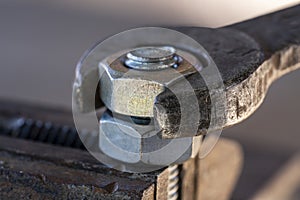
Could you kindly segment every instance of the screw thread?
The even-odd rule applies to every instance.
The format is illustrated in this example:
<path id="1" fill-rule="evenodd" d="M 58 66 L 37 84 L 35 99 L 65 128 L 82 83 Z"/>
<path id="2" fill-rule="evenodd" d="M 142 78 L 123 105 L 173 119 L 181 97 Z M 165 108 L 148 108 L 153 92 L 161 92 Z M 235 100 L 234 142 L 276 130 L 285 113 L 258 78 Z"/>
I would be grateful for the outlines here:
<path id="1" fill-rule="evenodd" d="M 179 185 L 178 187 L 179 179 L 179 172 L 178 165 L 172 165 L 168 167 L 169 172 L 168 183 L 168 200 L 177 200 L 178 198 L 178 193 Z"/>

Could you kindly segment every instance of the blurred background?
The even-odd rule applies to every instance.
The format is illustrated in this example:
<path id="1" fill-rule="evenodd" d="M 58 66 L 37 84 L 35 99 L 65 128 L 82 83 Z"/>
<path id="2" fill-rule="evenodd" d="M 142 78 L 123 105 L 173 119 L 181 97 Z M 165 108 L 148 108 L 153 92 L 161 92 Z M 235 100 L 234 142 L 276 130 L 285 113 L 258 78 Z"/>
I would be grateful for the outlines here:
<path id="1" fill-rule="evenodd" d="M 71 101 L 72 85 L 76 63 L 84 52 L 96 42 L 124 30 L 148 24 L 158 25 L 162 24 L 189 25 L 216 27 L 228 24 L 274 10 L 280 6 L 295 4 L 295 1 L 271 1 L 252 1 L 247 4 L 243 3 L 229 4 L 224 1 L 204 1 L 200 3 L 193 1 L 189 4 L 175 1 L 171 4 L 161 4 L 157 1 L 148 6 L 144 4 L 135 4 L 131 1 L 118 1 L 118 5 L 104 1 L 100 3 L 95 0 L 83 1 L 60 1 L 56 0 L 50 1 L 34 1 L 0 0 L 0 58 L 1 62 L 0 73 L 0 99 L 10 99 L 55 107 L 71 108 Z M 300 98 L 300 71 L 296 71 L 282 78 L 272 85 L 265 101 L 258 111 L 243 123 L 223 131 L 223 137 L 233 138 L 241 143 L 245 152 L 245 160 L 244 171 L 234 195 L 237 197 L 250 196 L 261 186 L 296 152 L 300 150 L 300 132 L 298 127 L 300 108 L 299 104 Z M 145 11 L 143 16 L 138 16 Z"/>

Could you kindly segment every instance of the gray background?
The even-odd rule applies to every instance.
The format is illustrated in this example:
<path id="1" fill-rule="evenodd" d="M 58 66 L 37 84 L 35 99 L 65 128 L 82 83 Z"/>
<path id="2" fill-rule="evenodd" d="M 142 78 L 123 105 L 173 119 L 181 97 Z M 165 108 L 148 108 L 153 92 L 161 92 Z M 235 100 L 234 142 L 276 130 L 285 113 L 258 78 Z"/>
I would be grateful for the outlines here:
<path id="1" fill-rule="evenodd" d="M 71 100 L 72 84 L 76 64 L 83 52 L 97 41 L 103 39 L 108 36 L 140 24 L 136 21 L 115 18 L 104 13 L 98 13 L 80 12 L 69 7 L 57 6 L 39 3 L 21 3 L 25 1 L 2 1 L 0 3 L 0 58 L 1 62 L 0 73 L 0 98 L 11 99 L 49 105 L 56 107 L 71 107 Z M 299 123 L 300 77 L 300 70 L 284 77 L 272 85 L 265 101 L 258 111 L 247 120 L 238 125 L 224 131 L 222 136 L 234 138 L 240 142 L 246 149 L 254 150 L 256 156 L 263 155 L 268 151 L 268 155 L 289 156 L 300 149 Z M 257 170 L 265 170 L 258 167 Z M 263 156 L 264 160 L 269 158 Z"/>

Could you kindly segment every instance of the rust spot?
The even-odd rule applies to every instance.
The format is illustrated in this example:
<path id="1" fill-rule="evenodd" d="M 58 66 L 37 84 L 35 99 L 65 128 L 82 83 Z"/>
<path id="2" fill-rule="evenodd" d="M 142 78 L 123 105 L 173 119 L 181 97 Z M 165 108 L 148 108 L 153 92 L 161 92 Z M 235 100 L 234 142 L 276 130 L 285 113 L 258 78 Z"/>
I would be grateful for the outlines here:
<path id="1" fill-rule="evenodd" d="M 107 192 L 112 193 L 116 192 L 119 188 L 119 186 L 117 182 L 113 182 L 103 187 L 103 190 L 104 188 Z"/>
<path id="2" fill-rule="evenodd" d="M 277 69 L 279 69 L 281 64 L 281 57 L 280 53 L 276 53 L 276 54 L 272 56 L 272 65 Z"/>

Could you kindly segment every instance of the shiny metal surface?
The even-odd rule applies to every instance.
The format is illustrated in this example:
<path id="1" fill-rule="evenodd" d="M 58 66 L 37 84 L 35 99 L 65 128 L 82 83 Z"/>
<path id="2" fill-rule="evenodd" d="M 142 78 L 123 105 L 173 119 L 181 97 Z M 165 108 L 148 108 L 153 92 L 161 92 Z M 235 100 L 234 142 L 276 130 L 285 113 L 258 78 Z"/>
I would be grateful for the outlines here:
<path id="1" fill-rule="evenodd" d="M 140 70 L 160 70 L 165 69 L 169 67 L 177 67 L 179 61 L 179 57 L 175 54 L 176 52 L 175 48 L 170 46 L 160 46 L 156 47 L 154 46 L 152 47 L 141 47 L 133 50 L 126 54 L 126 58 L 124 62 L 124 64 L 130 68 Z"/>
<path id="2" fill-rule="evenodd" d="M 185 76 L 195 72 L 195 68 L 183 57 L 187 56 L 192 57 L 190 54 L 179 50 L 178 53 L 181 58 L 180 63 L 176 68 L 171 67 L 164 68 L 170 65 L 161 63 L 172 63 L 174 59 L 174 55 L 170 51 L 164 53 L 162 56 L 152 57 L 143 52 L 131 52 L 124 54 L 136 60 L 146 60 L 141 65 L 137 62 L 139 66 L 134 66 L 142 70 L 131 69 L 125 66 L 122 60 L 124 55 L 112 55 L 112 57 L 116 57 L 118 58 L 108 63 L 109 58 L 99 63 L 100 89 L 100 96 L 106 107 L 113 112 L 129 116 L 146 117 L 153 117 L 153 107 L 156 96 L 157 96 L 165 90 L 171 85 L 185 80 Z M 157 71 L 161 67 L 165 69 Z M 147 71 L 143 69 L 148 68 Z"/>

